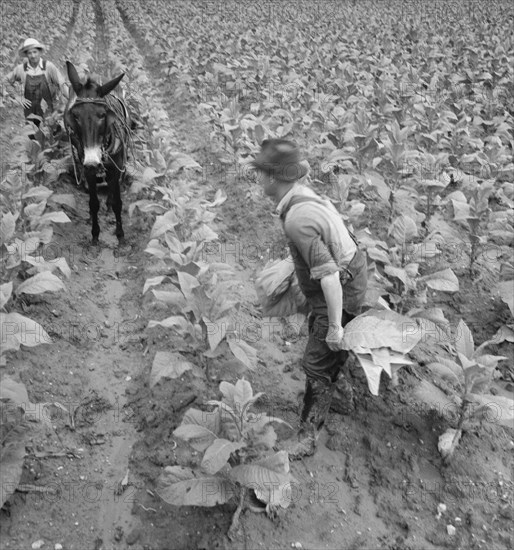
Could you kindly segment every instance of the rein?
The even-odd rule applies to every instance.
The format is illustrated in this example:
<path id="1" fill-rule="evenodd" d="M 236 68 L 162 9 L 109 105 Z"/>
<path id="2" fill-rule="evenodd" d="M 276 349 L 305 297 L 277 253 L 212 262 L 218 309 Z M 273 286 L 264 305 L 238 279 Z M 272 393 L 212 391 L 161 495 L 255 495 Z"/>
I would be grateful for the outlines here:
<path id="1" fill-rule="evenodd" d="M 124 156 L 123 160 L 124 168 L 122 169 L 119 167 L 107 151 L 104 151 L 107 157 L 118 170 L 121 174 L 125 173 L 127 169 L 126 165 L 127 161 L 127 157 L 126 148 L 124 151 Z"/>
<path id="2" fill-rule="evenodd" d="M 72 152 L 72 160 L 74 171 L 75 179 L 77 187 L 81 185 L 77 176 L 77 171 L 74 153 L 73 152 L 73 146 L 71 142 L 71 137 L 69 131 L 68 134 L 68 138 L 70 146 L 70 148 Z"/>

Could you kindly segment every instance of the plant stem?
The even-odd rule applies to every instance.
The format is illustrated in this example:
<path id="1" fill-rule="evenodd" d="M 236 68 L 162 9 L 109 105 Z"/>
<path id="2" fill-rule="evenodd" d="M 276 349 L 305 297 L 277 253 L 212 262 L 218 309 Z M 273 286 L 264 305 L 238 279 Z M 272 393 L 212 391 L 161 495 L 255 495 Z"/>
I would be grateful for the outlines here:
<path id="1" fill-rule="evenodd" d="M 463 400 L 463 402 L 461 408 L 460 416 L 459 421 L 457 427 L 457 431 L 460 431 L 462 428 L 469 405 L 468 401 Z"/>
<path id="2" fill-rule="evenodd" d="M 463 426 L 469 404 L 469 401 L 463 400 L 460 411 L 460 415 L 455 434 L 452 440 L 450 448 L 453 449 L 452 454 L 454 450 L 453 448 L 455 440 L 459 436 L 459 432 L 462 432 L 462 426 Z M 448 464 L 451 458 L 451 454 L 445 458 L 445 462 Z"/>
<path id="3" fill-rule="evenodd" d="M 208 350 L 209 348 L 208 336 L 207 327 L 203 320 L 200 324 L 202 331 L 202 338 L 203 350 Z M 204 367 L 207 380 L 211 380 L 210 376 L 209 359 L 204 356 L 203 351 L 200 355 Z"/>
<path id="4" fill-rule="evenodd" d="M 389 217 L 388 222 L 391 223 L 393 217 L 394 205 L 394 190 L 395 189 L 391 190 L 389 201 L 390 205 Z"/>
<path id="5" fill-rule="evenodd" d="M 244 506 L 244 504 L 246 493 L 246 487 L 241 487 L 239 497 L 239 503 L 236 509 L 232 518 L 231 524 L 227 535 L 230 540 L 234 540 L 239 524 L 239 518 Z"/>
<path id="6" fill-rule="evenodd" d="M 204 358 L 205 374 L 208 381 L 211 381 L 210 370 L 209 366 L 209 362 L 208 360 Z"/>
<path id="7" fill-rule="evenodd" d="M 479 242 L 479 238 L 477 235 L 471 234 L 470 236 L 471 246 L 469 272 L 470 277 L 473 278 L 473 270 L 477 255 L 477 250 Z"/>
<path id="8" fill-rule="evenodd" d="M 431 209 L 432 211 L 432 195 L 430 191 L 427 191 L 427 210 L 425 222 L 425 229 L 427 234 L 429 230 L 428 225 L 432 214 Z"/>

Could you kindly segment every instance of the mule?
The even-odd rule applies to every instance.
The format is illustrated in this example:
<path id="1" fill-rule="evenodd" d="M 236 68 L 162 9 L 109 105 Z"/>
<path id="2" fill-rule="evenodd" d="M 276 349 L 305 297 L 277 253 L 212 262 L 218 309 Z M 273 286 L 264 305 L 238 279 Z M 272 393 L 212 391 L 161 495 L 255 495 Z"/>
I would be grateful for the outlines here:
<path id="1" fill-rule="evenodd" d="M 85 83 L 81 81 L 73 64 L 67 60 L 67 72 L 74 94 L 70 93 L 70 97 L 64 113 L 64 121 L 72 147 L 72 152 L 82 178 L 86 181 L 89 194 L 89 206 L 92 225 L 92 243 L 97 244 L 100 231 L 98 220 L 99 201 L 97 191 L 97 176 L 104 173 L 108 188 L 107 205 L 112 207 L 116 220 L 116 235 L 120 244 L 124 243 L 124 235 L 121 216 L 122 206 L 120 186 L 126 171 L 127 151 L 130 129 L 129 113 L 123 101 L 111 93 L 116 87 L 124 76 L 124 72 L 101 86 L 95 79 L 88 77 Z"/>

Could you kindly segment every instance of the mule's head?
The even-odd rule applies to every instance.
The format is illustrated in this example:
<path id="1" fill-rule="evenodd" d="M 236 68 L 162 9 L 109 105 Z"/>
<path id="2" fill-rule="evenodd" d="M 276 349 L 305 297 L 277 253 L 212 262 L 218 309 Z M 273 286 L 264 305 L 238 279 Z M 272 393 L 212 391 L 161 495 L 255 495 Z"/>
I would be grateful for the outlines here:
<path id="1" fill-rule="evenodd" d="M 81 160 L 86 168 L 98 167 L 102 161 L 102 148 L 110 125 L 114 123 L 115 115 L 108 107 L 104 97 L 115 88 L 123 77 L 124 73 L 102 85 L 90 77 L 82 84 L 74 65 L 67 61 L 68 78 L 77 97 L 69 103 L 65 115 L 65 121 L 71 132 L 75 134 L 81 143 L 83 156 Z"/>

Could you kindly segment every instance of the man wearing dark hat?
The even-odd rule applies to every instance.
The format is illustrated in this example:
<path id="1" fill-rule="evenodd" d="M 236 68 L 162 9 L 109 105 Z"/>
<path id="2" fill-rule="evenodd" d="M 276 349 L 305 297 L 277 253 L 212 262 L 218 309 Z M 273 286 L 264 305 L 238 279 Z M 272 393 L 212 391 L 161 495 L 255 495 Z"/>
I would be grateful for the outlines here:
<path id="1" fill-rule="evenodd" d="M 251 164 L 257 172 L 257 177 L 265 193 L 273 199 L 287 237 L 300 287 L 306 298 L 311 310 L 309 318 L 309 336 L 302 363 L 306 376 L 306 385 L 297 440 L 286 446 L 291 459 L 312 455 L 315 451 L 317 437 L 330 408 L 334 392 L 338 387 L 345 388 L 349 383 L 336 382 L 348 357 L 348 352 L 342 349 L 343 327 L 359 313 L 365 296 L 367 284 L 367 270 L 365 254 L 360 250 L 353 236 L 347 229 L 341 217 L 333 205 L 299 182 L 309 171 L 308 163 L 301 160 L 298 147 L 291 141 L 280 139 L 271 139 L 263 142 L 260 152 Z"/>
<path id="2" fill-rule="evenodd" d="M 20 64 L 6 76 L 6 80 L 11 84 L 17 81 L 21 83 L 23 94 L 19 101 L 24 109 L 24 115 L 26 119 L 31 115 L 44 116 L 41 103 L 43 98 L 47 104 L 49 112 L 53 111 L 56 106 L 57 98 L 60 92 L 68 98 L 68 90 L 62 75 L 53 63 L 41 57 L 45 47 L 37 39 L 27 38 L 19 51 L 21 55 L 27 58 L 24 62 Z M 39 127 L 40 120 L 33 119 L 34 123 Z"/>

